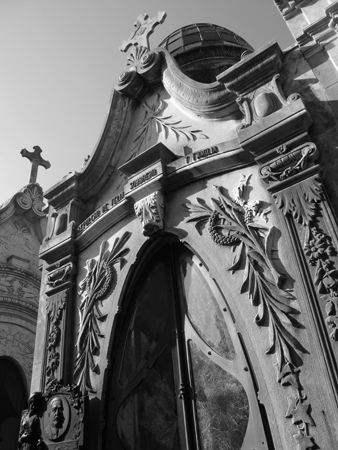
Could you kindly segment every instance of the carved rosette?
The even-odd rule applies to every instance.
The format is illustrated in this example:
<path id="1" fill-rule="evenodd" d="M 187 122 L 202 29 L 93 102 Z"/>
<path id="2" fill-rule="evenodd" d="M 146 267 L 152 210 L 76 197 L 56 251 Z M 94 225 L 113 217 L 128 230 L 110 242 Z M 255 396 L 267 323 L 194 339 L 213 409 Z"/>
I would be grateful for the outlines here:
<path id="1" fill-rule="evenodd" d="M 258 307 L 258 312 L 254 319 L 255 325 L 268 327 L 269 332 L 268 347 L 265 354 L 275 354 L 278 373 L 277 381 L 283 386 L 290 388 L 292 394 L 289 401 L 289 407 L 285 417 L 292 418 L 293 423 L 297 428 L 297 433 L 293 436 L 300 445 L 307 444 L 308 449 L 313 448 L 315 444 L 311 436 L 309 427 L 315 425 L 309 413 L 310 407 L 300 382 L 300 377 L 302 361 L 301 355 L 306 351 L 297 338 L 294 329 L 302 326 L 295 316 L 300 314 L 293 304 L 296 299 L 292 293 L 282 287 L 285 275 L 281 273 L 275 258 L 272 254 L 277 230 L 273 227 L 266 226 L 265 222 L 268 211 L 262 207 L 261 201 L 248 202 L 246 192 L 250 177 L 241 176 L 240 184 L 234 191 L 234 198 L 230 197 L 223 192 L 222 188 L 216 187 L 219 199 L 211 199 L 211 208 L 201 199 L 197 198 L 197 204 L 185 204 L 191 216 L 186 222 L 195 222 L 197 230 L 201 233 L 201 226 L 208 224 L 207 229 L 212 240 L 218 245 L 232 247 L 234 254 L 232 265 L 227 269 L 233 273 L 238 270 L 243 270 L 243 280 L 241 288 L 241 293 L 247 292 L 253 306 Z"/>
<path id="2" fill-rule="evenodd" d="M 100 323 L 104 322 L 107 316 L 102 313 L 100 307 L 102 301 L 106 298 L 116 282 L 117 278 L 116 270 L 114 266 L 119 263 L 121 270 L 126 261 L 125 256 L 130 252 L 125 246 L 131 235 L 129 232 L 125 232 L 121 238 L 116 239 L 110 251 L 108 241 L 103 241 L 100 247 L 100 252 L 97 260 L 93 259 L 89 259 L 86 264 L 87 274 L 80 284 L 79 294 L 81 298 L 79 309 L 80 320 L 76 346 L 77 352 L 75 363 L 74 378 L 83 393 L 87 391 L 91 392 L 95 392 L 92 385 L 90 374 L 99 370 L 95 360 L 95 356 L 98 355 L 101 347 L 100 338 L 104 337 L 100 328 Z"/>
<path id="3" fill-rule="evenodd" d="M 145 198 L 135 203 L 134 207 L 136 215 L 142 224 L 143 228 L 143 233 L 145 236 L 149 236 L 163 229 L 164 225 L 164 194 L 160 191 L 156 191 Z"/>

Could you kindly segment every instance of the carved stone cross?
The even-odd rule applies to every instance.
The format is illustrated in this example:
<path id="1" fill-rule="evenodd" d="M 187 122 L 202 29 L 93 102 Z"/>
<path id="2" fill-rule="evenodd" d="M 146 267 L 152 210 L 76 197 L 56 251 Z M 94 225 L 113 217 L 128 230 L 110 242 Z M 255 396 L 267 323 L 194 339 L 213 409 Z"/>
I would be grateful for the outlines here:
<path id="1" fill-rule="evenodd" d="M 45 160 L 40 156 L 42 151 L 40 147 L 38 146 L 33 146 L 34 152 L 30 152 L 26 149 L 22 149 L 20 153 L 24 157 L 28 158 L 31 162 L 32 164 L 30 178 L 29 183 L 35 183 L 37 178 L 38 166 L 42 166 L 46 169 L 50 168 L 51 166 L 50 162 Z"/>
<path id="2" fill-rule="evenodd" d="M 120 49 L 122 52 L 126 52 L 131 45 L 137 46 L 141 46 L 145 47 L 150 51 L 149 41 L 149 37 L 153 32 L 156 26 L 163 23 L 166 17 L 166 13 L 163 11 L 161 11 L 151 20 L 147 14 L 141 14 L 136 20 L 134 26 L 136 29 L 131 35 L 129 39 L 122 42 Z"/>

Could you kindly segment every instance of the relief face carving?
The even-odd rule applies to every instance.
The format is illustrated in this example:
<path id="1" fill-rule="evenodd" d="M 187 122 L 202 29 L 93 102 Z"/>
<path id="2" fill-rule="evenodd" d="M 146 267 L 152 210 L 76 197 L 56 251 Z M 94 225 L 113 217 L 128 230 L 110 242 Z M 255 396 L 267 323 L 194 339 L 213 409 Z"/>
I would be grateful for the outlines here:
<path id="1" fill-rule="evenodd" d="M 246 201 L 246 192 L 250 177 L 241 176 L 239 186 L 234 189 L 234 198 L 230 197 L 223 192 L 222 188 L 216 187 L 219 199 L 211 199 L 211 208 L 201 199 L 197 198 L 197 204 L 186 203 L 186 206 L 191 216 L 186 222 L 196 222 L 196 228 L 201 234 L 201 226 L 208 224 L 208 231 L 211 238 L 218 246 L 231 246 L 234 252 L 232 264 L 227 269 L 233 273 L 244 268 L 241 293 L 247 292 L 253 306 L 258 307 L 258 312 L 254 319 L 255 325 L 268 327 L 269 333 L 267 354 L 275 354 L 278 371 L 278 382 L 283 386 L 289 386 L 293 393 L 286 417 L 292 418 L 293 423 L 297 426 L 298 432 L 294 437 L 300 443 L 307 441 L 311 444 L 306 448 L 311 448 L 315 445 L 310 434 L 309 427 L 314 425 L 313 421 L 309 414 L 310 405 L 305 401 L 307 397 L 303 391 L 300 382 L 300 368 L 302 364 L 301 355 L 306 351 L 291 329 L 302 327 L 296 316 L 300 314 L 293 304 L 296 299 L 293 294 L 282 287 L 285 275 L 281 273 L 272 255 L 276 229 L 268 226 L 260 220 L 269 212 L 263 210 L 260 201 Z"/>
<path id="2" fill-rule="evenodd" d="M 55 450 L 75 450 L 82 448 L 83 442 L 84 399 L 78 385 L 70 385 L 64 386 L 60 381 L 54 380 L 50 385 L 45 394 L 43 394 L 44 400 L 44 408 L 41 420 L 41 435 L 44 445 L 42 448 L 47 448 Z"/>
<path id="3" fill-rule="evenodd" d="M 45 436 L 52 441 L 56 441 L 60 439 L 65 433 L 67 429 L 69 422 L 69 417 L 70 413 L 69 409 L 69 405 L 65 397 L 61 395 L 56 395 L 48 402 L 47 407 L 47 414 L 44 415 L 44 427 L 43 431 Z"/>
<path id="4" fill-rule="evenodd" d="M 94 392 L 91 382 L 90 376 L 90 372 L 96 372 L 98 367 L 95 361 L 95 357 L 99 352 L 101 347 L 100 338 L 105 336 L 101 334 L 99 323 L 106 319 L 106 315 L 103 315 L 100 309 L 100 303 L 106 298 L 116 281 L 116 272 L 114 266 L 119 263 L 121 269 L 126 261 L 125 257 L 130 251 L 125 245 L 131 235 L 128 231 L 120 238 L 117 237 L 110 251 L 108 241 L 103 241 L 100 247 L 100 252 L 97 260 L 93 259 L 87 260 L 87 275 L 80 284 L 79 294 L 81 298 L 79 309 L 80 321 L 76 346 L 77 352 L 75 363 L 74 378 L 77 383 L 80 387 L 83 393 L 87 391 Z"/>
<path id="5" fill-rule="evenodd" d="M 158 231 L 163 229 L 164 225 L 164 196 L 162 192 L 158 191 L 151 194 L 145 198 L 136 203 L 135 203 L 134 207 L 136 215 L 142 223 L 143 229 L 143 235 L 148 236 Z"/>

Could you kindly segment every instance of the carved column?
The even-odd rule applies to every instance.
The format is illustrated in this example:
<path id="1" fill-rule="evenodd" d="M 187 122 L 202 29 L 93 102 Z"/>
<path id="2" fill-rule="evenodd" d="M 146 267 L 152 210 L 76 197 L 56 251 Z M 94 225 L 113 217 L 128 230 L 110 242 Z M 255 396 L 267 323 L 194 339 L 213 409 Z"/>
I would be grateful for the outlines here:
<path id="1" fill-rule="evenodd" d="M 338 291 L 337 248 L 338 248 L 337 229 L 319 173 L 319 168 L 315 163 L 319 152 L 316 147 L 311 141 L 293 149 L 283 146 L 269 152 L 270 160 L 263 163 L 260 172 L 262 178 L 269 183 L 268 189 L 285 219 L 286 230 L 291 240 L 308 303 L 309 314 L 313 319 L 313 325 L 323 353 L 326 367 L 337 405 L 338 403 L 337 367 L 338 355 L 338 308 L 337 298 Z M 262 156 L 255 159 L 259 164 L 262 160 Z"/>

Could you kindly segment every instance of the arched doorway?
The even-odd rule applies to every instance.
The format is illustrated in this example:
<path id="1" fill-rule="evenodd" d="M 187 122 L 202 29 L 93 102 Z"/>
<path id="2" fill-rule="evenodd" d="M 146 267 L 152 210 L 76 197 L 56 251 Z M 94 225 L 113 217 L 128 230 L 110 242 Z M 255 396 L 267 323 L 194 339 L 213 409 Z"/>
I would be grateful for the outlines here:
<path id="1" fill-rule="evenodd" d="M 0 357 L 0 450 L 16 450 L 18 446 L 18 435 L 20 426 L 20 422 L 22 410 L 27 408 L 27 395 L 23 379 L 21 374 L 15 363 L 5 357 Z"/>
<path id="2" fill-rule="evenodd" d="M 249 368 L 230 313 L 221 294 L 200 260 L 182 244 L 165 244 L 144 266 L 132 282 L 125 299 L 127 305 L 113 350 L 113 370 L 108 393 L 109 397 L 106 443 L 105 447 L 121 450 L 260 450 L 269 449 Z"/>

